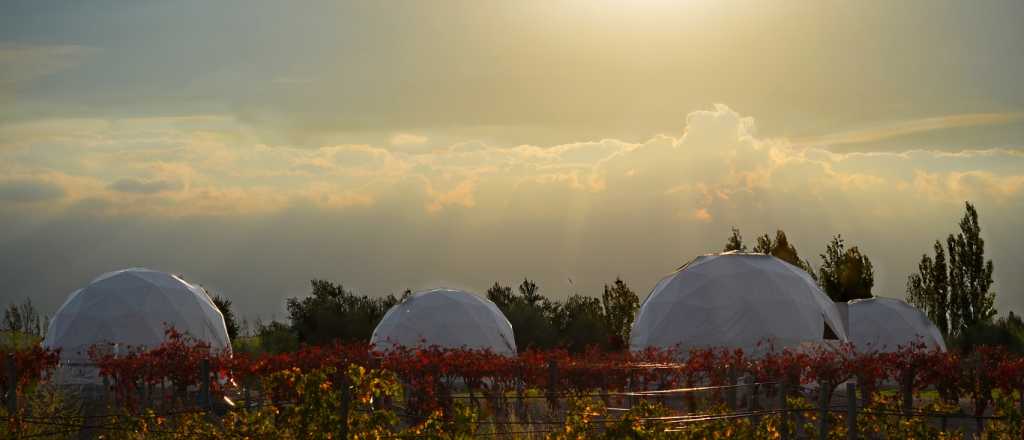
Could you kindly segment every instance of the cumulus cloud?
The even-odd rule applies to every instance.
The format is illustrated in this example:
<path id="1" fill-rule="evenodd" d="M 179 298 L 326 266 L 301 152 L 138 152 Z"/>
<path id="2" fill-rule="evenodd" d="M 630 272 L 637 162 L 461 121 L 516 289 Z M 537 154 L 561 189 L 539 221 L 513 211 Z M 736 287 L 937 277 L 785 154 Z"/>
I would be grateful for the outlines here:
<path id="1" fill-rule="evenodd" d="M 264 145 L 241 124 L 223 116 L 27 122 L 0 127 L 0 141 L 16 147 L 0 150 L 0 219 L 83 220 L 101 225 L 123 222 L 151 230 L 167 220 L 221 225 L 206 241 L 215 246 L 242 247 L 239 253 L 260 253 L 245 246 L 250 236 L 267 237 L 278 247 L 319 248 L 324 238 L 343 251 L 315 250 L 324 259 L 364 268 L 341 277 L 376 286 L 386 282 L 365 276 L 393 263 L 386 257 L 409 253 L 389 279 L 400 289 L 469 276 L 468 284 L 485 288 L 494 280 L 483 279 L 512 266 L 518 275 L 558 281 L 568 275 L 600 285 L 599 271 L 615 270 L 640 280 L 652 278 L 698 254 L 719 249 L 729 227 L 738 226 L 750 235 L 782 228 L 812 257 L 833 232 L 856 239 L 876 259 L 880 288 L 898 296 L 908 270 L 933 239 L 951 231 L 965 198 L 974 201 L 997 227 L 1019 217 L 1024 191 L 1024 157 L 1011 150 L 982 148 L 957 154 L 910 150 L 899 153 L 839 153 L 758 136 L 754 119 L 721 105 L 687 114 L 678 130 L 637 142 L 607 139 L 556 145 L 493 145 L 480 141 L 460 142 L 425 153 L 368 144 L 333 144 L 312 148 Z M 324 275 L 270 258 L 251 262 L 255 268 L 285 267 L 279 277 L 305 278 Z M 440 247 L 455 250 L 426 266 L 415 256 Z M 264 295 L 280 295 L 268 287 L 245 285 Z M 893 242 L 921 242 L 920 248 L 894 247 Z M 179 264 L 186 257 L 172 253 L 166 258 Z M 134 258 L 109 258 L 135 265 Z M 305 261 L 299 253 L 287 260 Z"/>
<path id="2" fill-rule="evenodd" d="M 795 154 L 783 146 L 755 138 L 755 123 L 752 118 L 742 116 L 724 105 L 717 105 L 714 109 L 692 112 L 687 116 L 685 129 L 680 137 L 657 136 L 644 143 L 625 147 L 595 165 L 591 180 L 594 187 L 611 192 L 648 200 L 651 204 L 659 203 L 673 210 L 687 213 L 679 217 L 707 223 L 713 217 L 708 208 L 717 200 L 726 201 L 732 194 L 772 186 L 772 173 Z"/>
<path id="3" fill-rule="evenodd" d="M 627 199 L 666 206 L 679 218 L 700 221 L 717 218 L 712 205 L 726 203 L 737 194 L 763 191 L 809 193 L 823 198 L 830 191 L 842 194 L 880 194 L 894 190 L 924 193 L 952 201 L 968 196 L 1005 198 L 1017 196 L 1017 175 L 1012 164 L 1024 161 L 1013 149 L 980 149 L 955 155 L 918 150 L 901 153 L 835 153 L 798 142 L 757 137 L 755 120 L 720 104 L 709 109 L 689 112 L 677 133 L 661 134 L 638 144 L 612 139 L 547 146 L 527 145 L 497 146 L 479 142 L 461 142 L 423 154 L 363 144 L 329 145 L 314 149 L 263 145 L 243 124 L 224 116 L 211 115 L 113 120 L 61 120 L 29 121 L 0 127 L 0 143 L 15 147 L 0 156 L 8 161 L 6 173 L 46 170 L 108 183 L 77 188 L 75 198 L 101 198 L 122 209 L 163 209 L 174 204 L 223 206 L 226 212 L 265 212 L 288 207 L 294 200 L 321 201 L 334 207 L 366 205 L 386 200 L 408 200 L 408 195 L 393 194 L 399 188 L 418 187 L 419 201 L 413 204 L 433 214 L 455 206 L 466 208 L 488 206 L 514 192 L 546 188 L 535 200 L 550 200 L 552 184 L 593 200 Z M 995 123 L 1011 115 L 982 114 L 918 121 L 888 130 L 895 133 L 959 124 Z M 425 137 L 400 132 L 391 139 L 391 144 L 412 145 L 427 141 Z M 942 173 L 945 184 L 928 186 L 920 173 Z M 150 202 L 117 198 L 119 193 L 157 196 Z M 848 139 L 865 139 L 875 135 L 861 134 Z M 183 206 L 173 212 L 191 212 Z"/>
<path id="4" fill-rule="evenodd" d="M 998 201 L 1003 201 L 1017 196 L 1024 187 L 1024 175 L 1018 175 L 1002 176 L 989 172 L 977 170 L 963 172 L 935 173 L 920 170 L 916 170 L 912 182 L 908 185 L 916 193 L 934 200 L 966 200 L 982 198 L 994 199 Z"/>

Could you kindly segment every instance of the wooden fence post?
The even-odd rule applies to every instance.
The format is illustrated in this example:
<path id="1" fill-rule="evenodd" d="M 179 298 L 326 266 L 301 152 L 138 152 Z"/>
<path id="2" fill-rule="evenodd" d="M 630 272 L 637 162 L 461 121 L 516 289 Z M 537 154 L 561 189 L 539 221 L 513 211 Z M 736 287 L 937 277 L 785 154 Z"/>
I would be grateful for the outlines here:
<path id="1" fill-rule="evenodd" d="M 748 392 L 748 401 L 747 408 L 750 413 L 750 421 L 755 431 L 760 422 L 760 416 L 754 413 L 758 410 L 758 385 L 752 382 L 747 388 Z"/>
<path id="2" fill-rule="evenodd" d="M 726 389 L 726 404 L 730 410 L 734 411 L 738 408 L 737 397 L 737 388 L 738 376 L 734 367 L 730 367 L 727 374 L 728 378 L 728 386 Z"/>
<path id="3" fill-rule="evenodd" d="M 820 440 L 826 440 L 828 433 L 828 407 L 830 403 L 828 400 L 828 394 L 827 390 L 832 386 L 826 381 L 824 382 L 819 382 L 819 411 L 818 430 Z"/>
<path id="4" fill-rule="evenodd" d="M 607 383 L 607 375 L 601 374 L 599 379 L 600 381 L 601 399 L 605 406 L 606 407 L 610 406 L 609 401 L 609 395 Z"/>
<path id="5" fill-rule="evenodd" d="M 517 397 L 516 408 L 515 407 L 517 420 L 521 423 L 523 423 L 527 417 L 527 409 L 524 394 L 525 396 L 525 374 L 523 366 L 520 363 L 517 367 L 516 393 Z"/>
<path id="6" fill-rule="evenodd" d="M 341 396 L 340 409 L 341 414 L 340 433 L 340 440 L 347 440 L 348 436 L 349 420 L 350 404 L 352 396 L 349 380 L 347 373 L 347 369 L 343 368 L 342 371 L 340 383 Z"/>
<path id="7" fill-rule="evenodd" d="M 506 438 L 508 435 L 508 424 L 509 420 L 505 396 L 506 390 L 505 386 L 498 381 L 496 377 L 492 377 L 493 382 L 491 388 L 487 391 L 483 392 L 492 409 L 492 417 L 495 423 L 495 433 L 499 434 L 497 438 Z"/>
<path id="8" fill-rule="evenodd" d="M 8 353 L 8 354 L 5 360 L 6 366 L 7 382 L 8 386 L 6 401 L 7 410 L 9 415 L 13 416 L 18 412 L 17 391 L 17 382 L 18 376 L 17 371 L 17 367 L 14 353 Z"/>
<path id="9" fill-rule="evenodd" d="M 860 400 L 861 401 L 860 406 L 863 408 L 867 408 L 870 404 L 871 396 L 867 389 L 859 385 L 865 380 L 862 380 L 862 375 L 858 374 L 856 377 L 856 382 L 861 393 Z"/>
<path id="10" fill-rule="evenodd" d="M 857 440 L 857 412 L 856 389 L 856 384 L 849 382 L 846 384 L 847 402 L 847 440 Z"/>
<path id="11" fill-rule="evenodd" d="M 251 395 L 252 379 L 247 375 L 242 381 L 243 389 L 243 407 L 247 409 L 251 406 Z"/>
<path id="12" fill-rule="evenodd" d="M 665 383 L 666 381 L 665 373 L 663 371 L 655 370 L 659 372 L 658 377 L 658 381 L 657 390 L 662 390 L 666 389 Z M 656 397 L 658 403 L 663 406 L 667 408 L 668 407 L 667 403 L 669 396 L 668 394 L 658 394 Z"/>
<path id="13" fill-rule="evenodd" d="M 781 440 L 789 440 L 789 431 L 788 422 L 789 420 L 787 395 L 788 391 L 786 383 L 783 379 L 778 386 L 779 410 L 779 418 L 780 420 L 778 430 L 779 431 Z"/>
<path id="14" fill-rule="evenodd" d="M 798 407 L 795 412 L 795 420 L 794 437 L 798 439 L 802 438 L 805 432 L 805 428 L 804 417 L 805 417 L 804 410 Z"/>
<path id="15" fill-rule="evenodd" d="M 558 406 L 558 368 L 557 361 L 552 359 L 548 361 L 548 371 L 549 375 L 548 382 L 548 395 L 549 403 L 554 410 L 557 410 Z"/>
<path id="16" fill-rule="evenodd" d="M 913 367 L 911 367 L 904 372 L 901 385 L 902 401 L 902 408 L 905 415 L 908 416 L 912 415 L 913 411 L 913 384 L 916 373 Z"/>
<path id="17" fill-rule="evenodd" d="M 105 405 L 112 405 L 112 399 L 110 391 L 111 383 L 107 376 L 102 376 L 101 383 L 102 381 L 102 394 L 101 398 Z"/>
<path id="18" fill-rule="evenodd" d="M 200 382 L 201 386 L 200 395 L 200 403 L 205 410 L 209 410 L 212 402 L 211 396 L 210 369 L 210 360 L 205 358 L 200 361 L 200 376 L 201 380 Z"/>

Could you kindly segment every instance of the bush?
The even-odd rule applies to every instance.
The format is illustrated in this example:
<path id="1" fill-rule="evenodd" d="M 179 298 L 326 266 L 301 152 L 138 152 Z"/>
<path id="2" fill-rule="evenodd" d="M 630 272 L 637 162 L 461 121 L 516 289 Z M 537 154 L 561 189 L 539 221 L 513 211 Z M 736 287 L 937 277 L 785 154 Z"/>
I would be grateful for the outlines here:
<path id="1" fill-rule="evenodd" d="M 999 346 L 1017 354 L 1024 354 L 1024 325 L 1022 325 L 1019 317 L 1011 312 L 1009 317 L 996 320 L 982 322 L 967 329 L 958 337 L 950 341 L 953 347 L 964 352 L 971 352 L 980 346 Z"/>
<path id="2" fill-rule="evenodd" d="M 263 326 L 258 329 L 257 336 L 259 342 L 259 346 L 262 352 L 275 354 L 289 352 L 297 350 L 299 346 L 299 338 L 291 328 L 284 324 L 273 320 L 270 324 Z"/>

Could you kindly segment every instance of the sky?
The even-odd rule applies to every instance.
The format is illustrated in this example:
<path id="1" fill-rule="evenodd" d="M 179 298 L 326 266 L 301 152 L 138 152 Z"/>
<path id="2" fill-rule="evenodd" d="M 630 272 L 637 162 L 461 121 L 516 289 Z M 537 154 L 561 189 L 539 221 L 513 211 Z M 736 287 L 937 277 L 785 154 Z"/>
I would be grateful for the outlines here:
<path id="1" fill-rule="evenodd" d="M 443 286 L 482 292 L 496 281 L 514 286 L 529 276 L 548 297 L 599 293 L 619 276 L 644 298 L 658 279 L 699 254 L 720 251 L 733 226 L 748 240 L 781 228 L 815 267 L 829 239 L 838 233 L 873 259 L 877 295 L 903 298 L 907 277 L 936 240 L 956 231 L 966 200 L 976 205 L 995 274 L 998 310 L 1024 312 L 1024 240 L 1024 25 L 1024 1 L 789 2 L 688 0 L 355 2 L 203 1 L 72 2 L 5 1 L 0 34 L 0 304 L 29 298 L 50 315 L 71 292 L 106 271 L 138 265 L 175 273 L 232 299 L 241 316 L 283 319 L 285 298 L 307 294 L 310 278 L 330 279 L 371 297 Z"/>

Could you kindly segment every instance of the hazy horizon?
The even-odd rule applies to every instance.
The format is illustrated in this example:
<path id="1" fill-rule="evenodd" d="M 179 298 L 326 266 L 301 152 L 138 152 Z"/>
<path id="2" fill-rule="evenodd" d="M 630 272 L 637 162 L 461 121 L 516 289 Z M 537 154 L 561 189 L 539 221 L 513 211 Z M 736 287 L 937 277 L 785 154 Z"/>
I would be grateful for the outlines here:
<path id="1" fill-rule="evenodd" d="M 602 286 L 621 276 L 643 299 L 658 279 L 699 254 L 720 251 L 734 226 L 751 246 L 758 235 L 782 229 L 813 267 L 834 233 L 866 252 L 875 265 L 875 295 L 904 298 L 905 280 L 934 241 L 956 231 L 966 200 L 978 207 L 987 256 L 994 261 L 998 311 L 1024 313 L 1023 241 L 1024 181 L 1024 2 L 788 2 L 636 1 L 331 3 L 225 2 L 137 3 L 11 2 L 0 17 L 0 250 L 0 304 L 30 298 L 48 315 L 72 292 L 103 272 L 138 265 L 175 273 L 232 299 L 240 316 L 284 319 L 284 298 L 306 294 L 312 277 L 340 282 L 360 294 L 378 295 L 445 286 L 483 292 L 496 281 L 514 286 L 528 276 L 554 299 L 573 293 L 600 295 Z"/>

